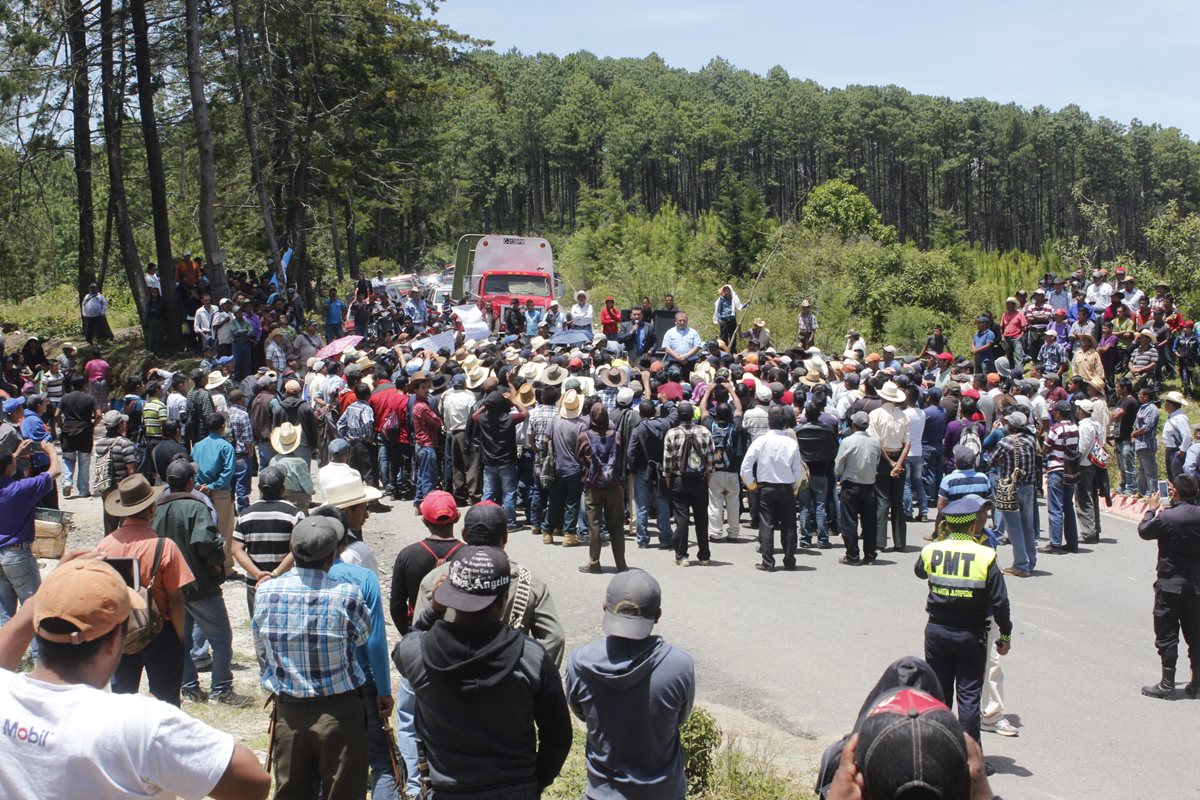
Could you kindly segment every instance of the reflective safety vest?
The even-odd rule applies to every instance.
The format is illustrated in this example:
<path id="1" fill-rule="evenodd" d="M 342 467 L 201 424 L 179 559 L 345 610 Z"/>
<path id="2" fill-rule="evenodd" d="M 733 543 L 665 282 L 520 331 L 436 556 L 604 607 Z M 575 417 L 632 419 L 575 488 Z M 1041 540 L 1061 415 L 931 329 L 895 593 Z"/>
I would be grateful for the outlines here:
<path id="1" fill-rule="evenodd" d="M 927 577 L 929 588 L 927 610 L 932 621 L 953 625 L 982 625 L 987 619 L 990 599 L 988 576 L 996 559 L 996 552 L 991 548 L 968 539 L 953 538 L 926 544 L 921 553 L 920 562 Z"/>

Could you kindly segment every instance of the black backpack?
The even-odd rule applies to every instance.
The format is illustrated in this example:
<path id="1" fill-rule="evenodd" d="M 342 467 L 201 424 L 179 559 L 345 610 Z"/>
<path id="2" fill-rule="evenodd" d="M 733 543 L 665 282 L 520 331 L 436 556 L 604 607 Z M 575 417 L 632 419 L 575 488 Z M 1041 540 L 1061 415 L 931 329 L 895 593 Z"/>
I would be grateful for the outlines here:
<path id="1" fill-rule="evenodd" d="M 585 477 L 585 484 L 590 487 L 597 488 L 608 488 L 619 484 L 621 479 L 619 467 L 619 450 L 615 433 L 607 436 L 601 437 L 589 429 L 586 433 L 592 453 L 588 471 Z"/>

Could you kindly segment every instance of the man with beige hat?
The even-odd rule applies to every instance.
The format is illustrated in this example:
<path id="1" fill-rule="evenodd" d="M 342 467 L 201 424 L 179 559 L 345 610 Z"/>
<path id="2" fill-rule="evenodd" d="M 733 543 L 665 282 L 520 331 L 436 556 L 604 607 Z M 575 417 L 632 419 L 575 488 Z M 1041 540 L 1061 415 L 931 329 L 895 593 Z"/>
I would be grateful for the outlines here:
<path id="1" fill-rule="evenodd" d="M 881 452 L 876 481 L 877 547 L 881 551 L 886 548 L 889 517 L 891 522 L 894 551 L 903 552 L 906 546 L 906 523 L 903 510 L 904 466 L 911 446 L 908 421 L 900 407 L 906 400 L 904 392 L 890 379 L 876 392 L 883 404 L 869 413 L 869 433 L 879 441 Z"/>
<path id="2" fill-rule="evenodd" d="M 551 445 L 555 477 L 550 484 L 542 526 L 543 543 L 553 544 L 555 534 L 562 533 L 564 547 L 577 546 L 581 544 L 576 533 L 578 523 L 582 481 L 582 466 L 577 456 L 577 445 L 580 434 L 586 430 L 589 420 L 580 417 L 584 399 L 581 393 L 574 389 L 567 389 L 563 394 L 559 409 L 559 414 L 550 425 L 549 437 Z"/>
<path id="3" fill-rule="evenodd" d="M 123 479 L 104 502 L 105 512 L 122 521 L 117 529 L 101 540 L 96 549 L 108 558 L 133 558 L 142 586 L 150 589 L 150 597 L 163 621 L 161 631 L 138 653 L 123 655 L 114 673 L 111 686 L 113 693 L 136 694 L 144 669 L 147 676 L 150 693 L 158 699 L 176 706 L 180 706 L 180 692 L 183 673 L 185 609 L 183 588 L 194 581 L 194 577 L 177 545 L 171 539 L 159 535 L 151 525 L 156 509 L 157 493 L 141 473 Z"/>
<path id="4" fill-rule="evenodd" d="M 364 567 L 379 576 L 379 563 L 373 552 L 363 539 L 363 528 L 369 516 L 369 505 L 378 501 L 382 496 L 382 492 L 364 482 L 361 477 L 350 475 L 340 475 L 324 487 L 325 495 L 325 505 L 340 509 L 346 521 L 348 543 L 339 557 L 342 561 Z"/>
<path id="5" fill-rule="evenodd" d="M 270 437 L 271 446 L 275 454 L 270 463 L 282 469 L 286 473 L 284 499 L 296 505 L 300 511 L 307 511 L 311 502 L 313 491 L 313 486 L 309 462 L 297 454 L 301 440 L 301 429 L 289 422 L 284 422 L 273 430 Z"/>

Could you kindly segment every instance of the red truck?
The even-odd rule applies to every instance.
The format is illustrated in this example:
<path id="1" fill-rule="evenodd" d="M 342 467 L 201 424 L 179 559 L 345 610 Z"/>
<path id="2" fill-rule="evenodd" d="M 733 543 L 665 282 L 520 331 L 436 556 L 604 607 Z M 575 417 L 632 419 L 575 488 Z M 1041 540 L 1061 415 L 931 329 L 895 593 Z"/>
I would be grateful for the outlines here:
<path id="1" fill-rule="evenodd" d="M 554 268 L 552 247 L 544 238 L 470 234 L 460 238 L 456 253 L 452 298 L 462 302 L 475 302 L 482 298 L 494 329 L 503 331 L 504 310 L 516 298 L 523 308 L 528 299 L 543 311 L 560 292 Z"/>

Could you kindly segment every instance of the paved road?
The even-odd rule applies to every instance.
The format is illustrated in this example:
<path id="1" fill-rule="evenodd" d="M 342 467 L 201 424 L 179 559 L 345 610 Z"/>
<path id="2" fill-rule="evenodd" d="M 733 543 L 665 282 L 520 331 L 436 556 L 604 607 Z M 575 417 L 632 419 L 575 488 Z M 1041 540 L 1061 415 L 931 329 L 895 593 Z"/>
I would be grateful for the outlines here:
<path id="1" fill-rule="evenodd" d="M 1138 539 L 1133 525 L 1106 517 L 1103 541 L 1076 555 L 1042 556 L 1037 578 L 1009 581 L 1015 625 L 1013 650 L 1005 659 L 1009 718 L 1023 730 L 1019 739 L 984 734 L 985 751 L 998 769 L 993 789 L 1007 797 L 1044 798 L 1127 797 L 1200 797 L 1200 776 L 1195 754 L 1200 735 L 1200 701 L 1163 702 L 1140 697 L 1139 687 L 1158 678 L 1150 617 L 1155 547 Z M 696 656 L 700 702 L 733 708 L 784 733 L 782 754 L 802 768 L 816 763 L 821 749 L 851 725 L 865 694 L 886 664 L 904 654 L 922 655 L 924 585 L 911 574 L 915 553 L 885 554 L 876 566 L 855 568 L 837 564 L 839 550 L 817 551 L 801 560 L 802 571 L 765 574 L 754 570 L 754 543 L 714 544 L 712 567 L 674 567 L 668 552 L 634 549 L 629 563 L 653 571 L 665 589 L 661 633 Z M 527 532 L 514 534 L 509 549 L 514 557 L 547 578 L 573 646 L 597 635 L 606 577 L 578 574 L 586 552 L 544 546 Z M 910 549 L 929 526 L 910 526 Z M 1011 562 L 1010 548 L 1002 548 L 1002 565 Z"/>

